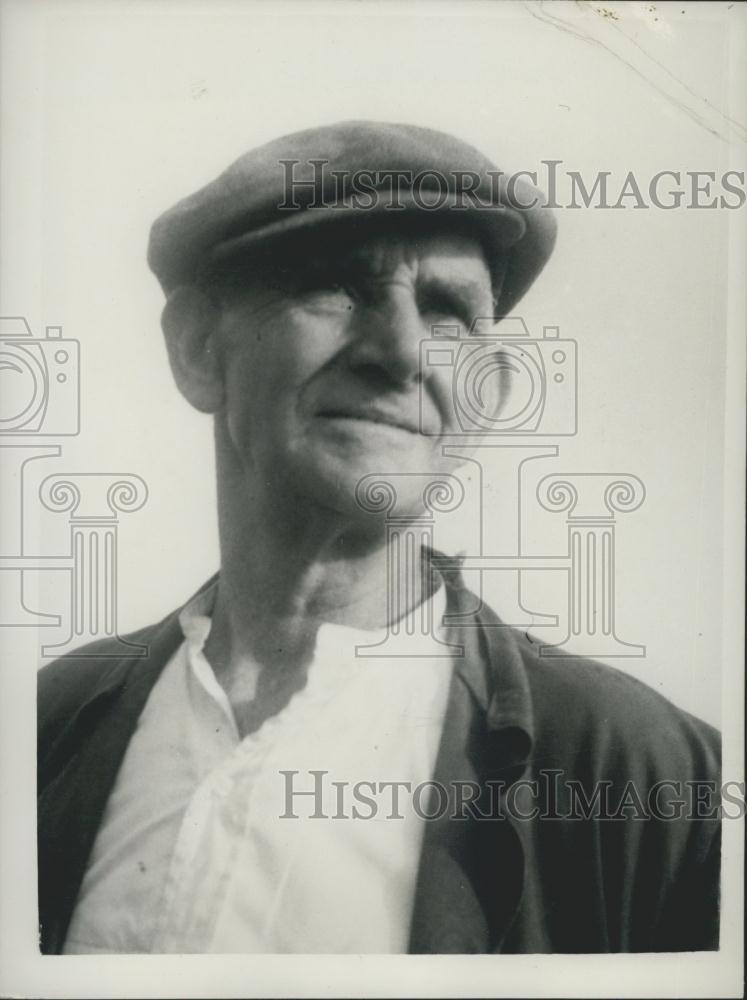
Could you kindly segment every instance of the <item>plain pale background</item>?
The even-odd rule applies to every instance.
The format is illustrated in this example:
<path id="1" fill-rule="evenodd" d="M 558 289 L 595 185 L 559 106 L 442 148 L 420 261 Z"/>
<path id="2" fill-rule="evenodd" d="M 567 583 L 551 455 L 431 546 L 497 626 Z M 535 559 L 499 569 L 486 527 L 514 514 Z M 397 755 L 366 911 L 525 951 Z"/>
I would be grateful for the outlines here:
<path id="1" fill-rule="evenodd" d="M 407 121 L 450 131 L 479 146 L 505 170 L 541 170 L 541 160 L 556 158 L 591 181 L 598 170 L 613 171 L 612 188 L 631 170 L 645 183 L 658 170 L 744 170 L 740 133 L 727 118 L 743 117 L 744 54 L 734 49 L 734 33 L 744 32 L 743 10 L 728 4 L 492 4 L 371 4 L 35 3 L 24 18 L 12 3 L 14 44 L 5 48 L 2 254 L 2 314 L 25 314 L 37 333 L 54 324 L 82 343 L 82 432 L 64 443 L 62 459 L 39 463 L 38 479 L 53 472 L 133 472 L 147 481 L 150 497 L 142 511 L 120 519 L 119 631 L 153 621 L 184 600 L 217 567 L 211 421 L 190 411 L 171 383 L 159 326 L 162 295 L 144 260 L 149 225 L 162 210 L 210 179 L 245 149 L 295 128 L 352 117 Z M 618 521 L 618 631 L 622 638 L 648 646 L 645 660 L 612 660 L 708 721 L 719 724 L 724 652 L 722 610 L 736 592 L 723 586 L 725 555 L 732 562 L 742 539 L 738 520 L 724 521 L 727 301 L 743 303 L 744 275 L 732 266 L 743 250 L 743 211 L 558 211 L 559 242 L 553 259 L 520 308 L 534 336 L 551 324 L 580 344 L 580 434 L 560 442 L 560 458 L 543 462 L 541 472 L 629 472 L 641 478 L 648 493 L 643 507 Z M 721 957 L 638 957 L 611 967 L 603 956 L 585 960 L 583 979 L 573 979 L 575 995 L 712 994 Z M 254 978 L 269 966 L 224 959 L 218 981 L 201 959 L 163 961 L 177 995 L 278 990 L 278 979 Z M 502 988 L 512 993 L 559 995 L 578 963 L 570 956 L 524 956 L 501 964 Z M 128 981 L 115 961 L 91 959 L 85 966 L 91 983 L 125 995 L 153 988 L 149 960 L 127 964 Z M 401 991 L 457 992 L 461 966 L 438 965 L 393 965 Z M 36 542 L 49 554 L 66 551 L 66 516 L 28 514 Z M 525 551 L 561 555 L 566 541 L 563 516 L 546 515 Z M 11 701 L 20 718 L 33 719 L 33 693 L 11 674 Z M 65 588 L 41 579 L 38 609 L 62 613 Z M 358 964 L 324 966 L 330 991 L 344 995 Z M 286 961 L 286 989 L 300 990 L 314 963 Z M 550 581 L 533 604 L 539 612 L 562 613 Z M 484 470 L 498 509 L 508 485 L 487 461 Z M 21 815 L 33 817 L 33 788 L 23 785 L 14 801 Z M 65 985 L 46 962 L 42 988 L 64 996 Z M 489 993 L 498 990 L 488 966 L 471 966 Z M 17 925 L 34 918 L 26 900 L 12 915 Z M 714 991 L 725 996 L 732 978 Z"/>

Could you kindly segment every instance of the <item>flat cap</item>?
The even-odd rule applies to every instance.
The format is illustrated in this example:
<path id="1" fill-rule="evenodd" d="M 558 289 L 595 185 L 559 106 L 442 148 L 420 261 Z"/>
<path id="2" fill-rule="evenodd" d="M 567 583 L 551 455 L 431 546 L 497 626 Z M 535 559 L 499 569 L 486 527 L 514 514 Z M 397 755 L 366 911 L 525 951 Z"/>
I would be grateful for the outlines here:
<path id="1" fill-rule="evenodd" d="M 422 220 L 451 224 L 470 231 L 482 244 L 499 295 L 497 316 L 509 314 L 551 256 L 557 225 L 540 192 L 518 175 L 506 175 L 478 150 L 450 134 L 408 124 L 367 121 L 347 121 L 286 135 L 245 153 L 214 180 L 161 215 L 151 227 L 148 261 L 167 296 L 181 285 L 193 283 L 201 269 L 303 231 L 336 223 L 364 229 L 373 219 L 394 223 L 417 213 Z"/>

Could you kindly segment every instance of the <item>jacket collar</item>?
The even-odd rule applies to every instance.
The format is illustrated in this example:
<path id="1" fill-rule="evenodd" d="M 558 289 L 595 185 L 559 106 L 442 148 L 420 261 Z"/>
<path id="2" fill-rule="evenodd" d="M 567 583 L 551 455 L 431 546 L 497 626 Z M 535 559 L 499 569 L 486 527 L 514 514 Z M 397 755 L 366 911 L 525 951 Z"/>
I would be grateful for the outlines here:
<path id="1" fill-rule="evenodd" d="M 486 726 L 490 731 L 509 733 L 516 737 L 516 763 L 528 757 L 534 738 L 534 726 L 531 693 L 523 659 L 513 630 L 507 627 L 484 601 L 466 588 L 460 571 L 456 569 L 447 574 L 442 572 L 448 595 L 446 624 L 458 632 L 458 644 L 465 647 L 465 655 L 456 657 L 455 672 L 470 691 L 478 708 L 484 713 Z"/>
<path id="2" fill-rule="evenodd" d="M 493 791 L 507 787 L 524 773 L 532 748 L 533 733 L 531 696 L 523 661 L 514 635 L 481 600 L 465 588 L 459 571 L 444 576 L 448 589 L 447 620 L 450 630 L 448 638 L 462 648 L 462 656 L 457 655 L 434 777 L 447 808 L 436 820 L 427 820 L 418 878 L 409 949 L 411 953 L 473 953 L 498 951 L 522 899 L 524 856 L 521 836 L 508 819 L 480 818 L 494 811 Z M 462 807 L 471 797 L 470 785 L 480 790 L 471 814 Z"/>

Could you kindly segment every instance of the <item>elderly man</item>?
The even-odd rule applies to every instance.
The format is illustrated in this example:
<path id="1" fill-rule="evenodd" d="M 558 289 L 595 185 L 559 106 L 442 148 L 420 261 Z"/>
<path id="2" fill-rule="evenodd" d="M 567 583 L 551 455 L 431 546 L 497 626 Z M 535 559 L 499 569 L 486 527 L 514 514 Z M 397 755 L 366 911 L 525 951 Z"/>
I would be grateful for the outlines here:
<path id="1" fill-rule="evenodd" d="M 442 445 L 458 427 L 449 371 L 420 367 L 420 344 L 441 323 L 467 339 L 476 318 L 498 320 L 512 309 L 549 258 L 555 224 L 530 187 L 511 186 L 481 153 L 449 136 L 412 126 L 352 121 L 285 137 L 243 156 L 216 180 L 163 215 L 152 228 L 149 260 L 168 297 L 162 323 L 174 379 L 188 403 L 214 418 L 221 569 L 181 611 L 136 634 L 146 658 L 109 659 L 103 642 L 43 668 L 39 680 L 39 876 L 42 949 L 47 952 L 583 952 L 704 949 L 718 947 L 718 823 L 715 809 L 683 809 L 682 790 L 718 780 L 718 734 L 624 674 L 587 661 L 547 662 L 528 638 L 510 631 L 425 549 L 405 566 L 396 560 L 382 514 L 361 500 L 360 483 L 373 473 L 398 477 L 398 510 L 415 519 L 422 510 L 423 476 L 437 480 L 455 467 Z M 407 622 L 397 656 L 370 656 L 396 615 Z M 444 795 L 444 809 L 405 794 L 425 788 Z M 618 797 L 612 811 L 595 811 L 600 788 Z M 501 376 L 495 406 L 511 390 Z"/>

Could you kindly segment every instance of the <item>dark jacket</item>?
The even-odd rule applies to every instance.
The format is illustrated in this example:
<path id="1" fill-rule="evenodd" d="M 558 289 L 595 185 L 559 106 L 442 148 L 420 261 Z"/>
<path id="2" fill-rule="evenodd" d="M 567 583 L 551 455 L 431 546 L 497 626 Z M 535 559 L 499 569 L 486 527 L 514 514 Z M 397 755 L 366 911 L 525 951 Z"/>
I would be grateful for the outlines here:
<path id="1" fill-rule="evenodd" d="M 720 848 L 718 818 L 706 799 L 720 781 L 718 732 L 626 674 L 587 660 L 541 658 L 532 639 L 504 626 L 455 576 L 447 584 L 447 614 L 455 619 L 448 638 L 459 645 L 435 775 L 450 797 L 440 803 L 442 816 L 426 823 L 410 938 L 412 953 L 685 951 L 718 949 Z M 38 796 L 39 901 L 42 952 L 60 953 L 104 808 L 137 720 L 162 669 L 183 640 L 176 613 L 128 638 L 149 648 L 147 658 L 108 659 L 106 640 L 44 667 L 39 673 Z M 699 816 L 694 818 L 676 802 L 695 798 L 700 787 Z"/>

